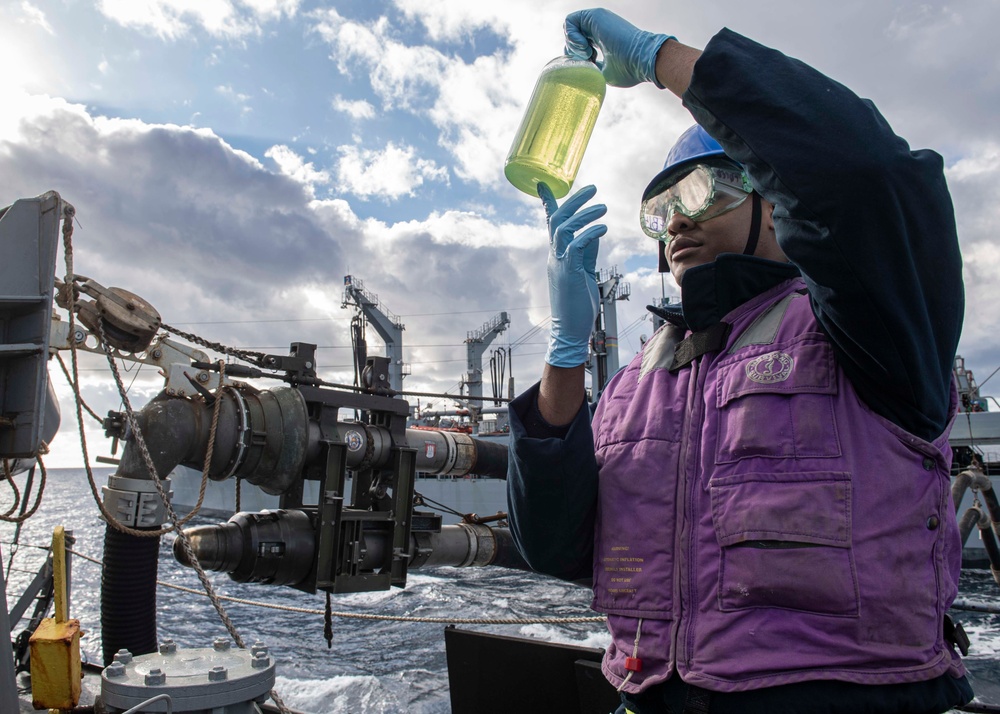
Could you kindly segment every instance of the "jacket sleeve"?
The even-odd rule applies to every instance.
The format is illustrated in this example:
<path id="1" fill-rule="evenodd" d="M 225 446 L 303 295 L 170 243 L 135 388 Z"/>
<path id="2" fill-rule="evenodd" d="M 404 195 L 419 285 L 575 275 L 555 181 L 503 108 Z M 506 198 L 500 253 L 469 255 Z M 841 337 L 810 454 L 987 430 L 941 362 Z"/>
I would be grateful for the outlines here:
<path id="1" fill-rule="evenodd" d="M 533 570 L 566 580 L 582 580 L 591 578 L 597 489 L 597 467 L 588 405 L 584 403 L 563 437 L 549 436 L 543 438 L 533 437 L 529 415 L 536 408 L 538 388 L 537 384 L 512 402 L 509 408 L 511 437 L 507 483 L 509 524 L 514 541 L 525 560 Z"/>
<path id="2" fill-rule="evenodd" d="M 948 424 L 953 361 L 961 329 L 964 307 L 961 259 L 953 209 L 939 154 L 928 150 L 911 151 L 871 103 L 808 66 L 725 29 L 712 39 L 697 63 L 684 102 L 697 121 L 722 144 L 728 155 L 744 164 L 756 189 L 773 205 L 778 244 L 806 279 L 817 319 L 834 344 L 840 362 L 862 399 L 875 411 L 919 437 L 932 441 Z"/>

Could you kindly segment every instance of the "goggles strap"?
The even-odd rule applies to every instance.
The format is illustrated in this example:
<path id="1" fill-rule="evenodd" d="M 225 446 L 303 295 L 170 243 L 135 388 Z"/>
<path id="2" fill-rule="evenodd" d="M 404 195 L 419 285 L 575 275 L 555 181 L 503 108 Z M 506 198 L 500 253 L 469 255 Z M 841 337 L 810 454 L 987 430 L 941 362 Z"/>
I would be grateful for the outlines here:
<path id="1" fill-rule="evenodd" d="M 760 196 L 755 190 L 751 196 L 753 201 L 752 208 L 752 220 L 748 238 L 743 254 L 746 255 L 754 255 L 759 239 L 762 214 L 762 206 Z"/>

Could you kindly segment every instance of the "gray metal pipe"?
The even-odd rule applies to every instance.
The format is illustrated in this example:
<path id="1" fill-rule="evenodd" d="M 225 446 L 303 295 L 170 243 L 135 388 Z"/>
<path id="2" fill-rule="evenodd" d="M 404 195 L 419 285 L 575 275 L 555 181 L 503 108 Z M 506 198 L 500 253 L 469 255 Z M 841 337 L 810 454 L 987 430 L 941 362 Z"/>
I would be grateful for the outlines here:
<path id="1" fill-rule="evenodd" d="M 261 393 L 231 387 L 222 392 L 219 419 L 209 474 L 215 481 L 238 476 L 274 495 L 282 494 L 300 477 L 307 461 L 318 452 L 319 431 L 310 424 L 305 400 L 296 388 L 278 387 Z M 201 471 L 208 446 L 214 407 L 200 400 L 161 396 L 136 413 L 136 420 L 158 474 L 163 478 L 180 464 Z M 475 439 L 464 433 L 421 429 L 406 429 L 406 444 L 416 450 L 415 466 L 417 471 L 443 475 L 464 475 L 472 473 L 498 478 L 506 478 L 507 449 L 505 445 Z M 386 428 L 343 421 L 337 431 L 347 448 L 346 468 L 358 468 L 366 458 L 369 466 L 381 467 L 387 463 L 390 453 L 391 438 Z M 118 478 L 149 479 L 148 469 L 132 434 L 127 432 L 125 449 L 115 474 Z"/>
<path id="2" fill-rule="evenodd" d="M 296 586 L 306 579 L 315 560 L 316 542 L 314 526 L 307 514 L 300 510 L 281 510 L 256 513 L 239 513 L 223 524 L 193 527 L 185 530 L 199 563 L 207 569 L 227 573 L 236 581 Z M 411 534 L 408 548 L 409 568 L 497 566 L 530 571 L 518 552 L 508 529 L 475 524 L 444 525 L 440 531 L 416 531 Z M 384 532 L 374 530 L 364 532 L 360 570 L 372 570 L 385 562 L 386 548 L 392 548 Z M 178 539 L 174 544 L 174 558 L 183 565 L 190 567 L 190 562 Z"/>

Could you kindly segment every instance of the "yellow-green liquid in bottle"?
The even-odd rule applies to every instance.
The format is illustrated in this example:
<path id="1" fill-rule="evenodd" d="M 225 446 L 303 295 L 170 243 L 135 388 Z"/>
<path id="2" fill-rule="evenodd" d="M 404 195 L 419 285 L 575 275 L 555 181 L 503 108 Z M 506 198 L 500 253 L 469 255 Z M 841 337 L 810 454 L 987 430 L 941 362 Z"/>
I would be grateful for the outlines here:
<path id="1" fill-rule="evenodd" d="M 505 176 L 517 189 L 537 197 L 537 183 L 545 182 L 557 199 L 567 195 L 575 179 L 605 96 L 606 84 L 601 72 L 592 62 L 561 57 L 547 64 L 540 75 L 506 160 Z"/>

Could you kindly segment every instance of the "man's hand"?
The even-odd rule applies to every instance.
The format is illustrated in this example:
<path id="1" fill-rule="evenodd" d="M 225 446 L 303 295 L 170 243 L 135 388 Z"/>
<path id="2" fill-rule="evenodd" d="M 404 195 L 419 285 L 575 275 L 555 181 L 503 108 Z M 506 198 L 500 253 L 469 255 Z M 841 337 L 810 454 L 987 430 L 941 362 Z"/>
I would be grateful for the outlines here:
<path id="1" fill-rule="evenodd" d="M 656 34 L 640 30 L 619 16 L 605 9 L 592 9 L 574 12 L 567 16 L 564 26 L 567 55 L 584 59 L 594 58 L 596 47 L 603 55 L 603 59 L 596 62 L 609 85 L 620 87 L 630 87 L 643 82 L 654 82 L 658 87 L 663 88 L 656 76 L 657 53 L 664 42 L 675 37 L 662 34 Z"/>
<path id="2" fill-rule="evenodd" d="M 597 192 L 594 186 L 585 187 L 566 200 L 560 208 L 545 183 L 539 183 L 538 191 L 547 215 L 550 246 L 547 267 L 551 313 L 550 340 L 545 362 L 556 367 L 576 367 L 587 362 L 589 342 L 598 313 L 599 293 L 596 276 L 596 263 L 599 247 L 599 238 L 608 231 L 604 224 L 587 225 L 604 216 L 607 211 L 606 205 L 600 204 L 581 209 Z"/>

